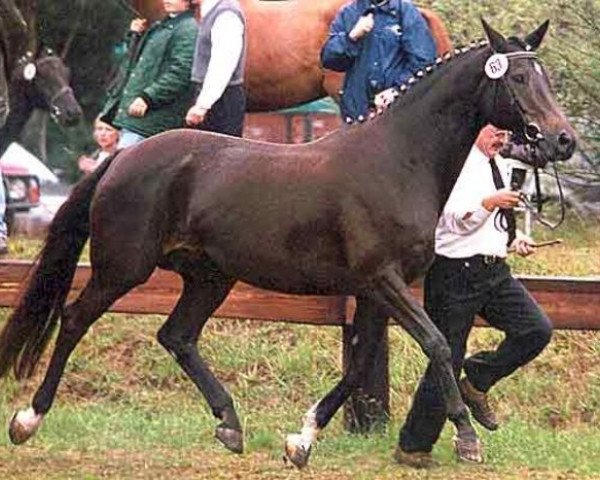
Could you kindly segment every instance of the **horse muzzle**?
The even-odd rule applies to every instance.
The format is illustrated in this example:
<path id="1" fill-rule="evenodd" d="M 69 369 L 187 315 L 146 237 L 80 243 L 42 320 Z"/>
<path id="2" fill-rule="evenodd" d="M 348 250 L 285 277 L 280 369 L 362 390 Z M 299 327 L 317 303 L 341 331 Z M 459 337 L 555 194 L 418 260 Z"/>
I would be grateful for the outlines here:
<path id="1" fill-rule="evenodd" d="M 76 102 L 73 104 L 53 105 L 51 112 L 53 117 L 61 126 L 66 127 L 70 127 L 76 125 L 81 119 L 83 115 L 83 111 Z"/>
<path id="2" fill-rule="evenodd" d="M 74 95 L 72 88 L 69 86 L 63 86 L 53 97 L 49 102 L 49 106 L 50 112 L 54 120 L 60 125 L 64 127 L 68 127 L 73 126 L 78 123 L 83 116 L 83 112 L 82 109 Z"/>
<path id="3" fill-rule="evenodd" d="M 544 133 L 540 132 L 541 137 L 536 134 L 536 139 L 532 142 L 535 146 L 539 156 L 544 165 L 548 162 L 566 161 L 570 159 L 575 151 L 577 143 L 574 132 L 563 129 L 558 134 Z M 526 135 L 528 140 L 531 141 L 528 134 Z"/>

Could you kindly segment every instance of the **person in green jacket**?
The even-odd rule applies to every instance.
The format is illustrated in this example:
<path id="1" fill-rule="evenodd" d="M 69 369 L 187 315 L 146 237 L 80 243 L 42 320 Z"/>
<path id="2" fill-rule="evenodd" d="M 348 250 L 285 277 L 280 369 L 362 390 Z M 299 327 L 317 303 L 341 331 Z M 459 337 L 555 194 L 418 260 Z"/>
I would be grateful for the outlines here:
<path id="1" fill-rule="evenodd" d="M 190 75 L 197 32 L 197 24 L 193 14 L 193 6 L 189 0 L 163 0 L 163 6 L 168 15 L 148 28 L 146 19 L 133 19 L 129 34 L 129 53 L 114 84 L 109 90 L 109 98 L 100 116 L 103 121 L 120 129 L 121 135 L 118 148 L 124 148 L 163 131 L 184 126 L 183 121 L 188 108 L 193 103 L 194 89 L 190 80 Z"/>

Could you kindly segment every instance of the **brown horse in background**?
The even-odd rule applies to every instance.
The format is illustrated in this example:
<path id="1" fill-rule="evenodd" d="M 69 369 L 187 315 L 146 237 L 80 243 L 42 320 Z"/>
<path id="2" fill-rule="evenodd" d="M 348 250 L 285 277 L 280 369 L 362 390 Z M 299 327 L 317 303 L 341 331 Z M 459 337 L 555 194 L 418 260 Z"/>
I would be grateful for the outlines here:
<path id="1" fill-rule="evenodd" d="M 272 2 L 261 0 L 240 0 L 247 17 L 248 33 L 248 51 L 246 77 L 249 111 L 267 111 L 289 107 L 328 96 L 337 98 L 344 74 L 325 70 L 320 65 L 320 51 L 327 38 L 330 25 L 341 6 L 350 0 L 291 0 L 283 2 Z M 431 10 L 419 8 L 428 23 L 434 37 L 439 55 L 446 52 L 452 47 L 447 30 L 438 15 Z M 162 0 L 131 0 L 132 6 L 145 17 L 154 20 L 163 17 Z"/>

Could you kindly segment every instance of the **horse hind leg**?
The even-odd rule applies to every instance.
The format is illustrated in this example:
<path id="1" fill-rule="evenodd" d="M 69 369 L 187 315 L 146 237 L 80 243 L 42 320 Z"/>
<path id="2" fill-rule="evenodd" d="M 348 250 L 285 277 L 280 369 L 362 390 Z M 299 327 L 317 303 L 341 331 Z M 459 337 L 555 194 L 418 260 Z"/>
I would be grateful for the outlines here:
<path id="1" fill-rule="evenodd" d="M 199 354 L 197 344 L 201 332 L 208 319 L 224 300 L 235 283 L 235 279 L 225 275 L 205 256 L 202 260 L 194 262 L 186 262 L 185 266 L 176 268 L 183 278 L 184 282 L 183 292 L 175 308 L 157 334 L 158 341 L 170 353 L 203 395 L 212 410 L 213 415 L 222 422 L 216 427 L 215 436 L 226 448 L 235 453 L 243 453 L 243 432 L 231 396 L 222 385 Z"/>
<path id="2" fill-rule="evenodd" d="M 384 341 L 387 324 L 387 318 L 371 300 L 365 297 L 358 297 L 353 324 L 356 328 L 352 336 L 354 345 L 360 343 L 364 346 L 356 350 L 359 354 L 351 356 L 347 371 L 339 382 L 326 396 L 311 407 L 305 415 L 301 433 L 288 435 L 285 442 L 285 458 L 299 468 L 305 467 L 309 459 L 313 442 L 317 440 L 318 435 L 328 424 L 335 414 L 349 397 L 352 392 L 361 384 L 361 380 L 368 372 L 372 371 L 376 356 L 376 351 Z"/>
<path id="3" fill-rule="evenodd" d="M 383 308 L 387 308 L 391 315 L 419 344 L 431 363 L 443 394 L 448 418 L 454 423 L 457 432 L 454 440 L 457 453 L 460 460 L 478 463 L 482 461 L 482 448 L 475 430 L 470 422 L 468 410 L 462 399 L 457 383 L 452 365 L 452 355 L 448 342 L 410 292 L 400 273 L 399 269 L 392 265 L 385 269 L 373 282 L 374 286 L 372 293 L 373 299 L 379 301 Z"/>
<path id="4" fill-rule="evenodd" d="M 36 433 L 41 424 L 44 417 L 50 409 L 56 394 L 59 383 L 70 355 L 89 328 L 110 306 L 117 299 L 125 293 L 129 288 L 101 284 L 94 274 L 76 301 L 65 308 L 62 316 L 58 335 L 48 368 L 43 381 L 33 397 L 31 407 L 17 412 L 13 417 L 9 426 L 9 436 L 13 444 L 19 444 L 23 443 Z"/>

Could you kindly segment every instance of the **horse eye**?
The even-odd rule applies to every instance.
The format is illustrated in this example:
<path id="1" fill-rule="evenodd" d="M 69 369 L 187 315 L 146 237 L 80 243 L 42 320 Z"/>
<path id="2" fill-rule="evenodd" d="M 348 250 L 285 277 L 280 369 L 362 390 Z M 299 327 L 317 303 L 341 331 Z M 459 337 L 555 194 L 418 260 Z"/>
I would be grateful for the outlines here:
<path id="1" fill-rule="evenodd" d="M 525 83 L 525 76 L 522 74 L 516 74 L 511 77 L 516 83 L 522 84 Z"/>

